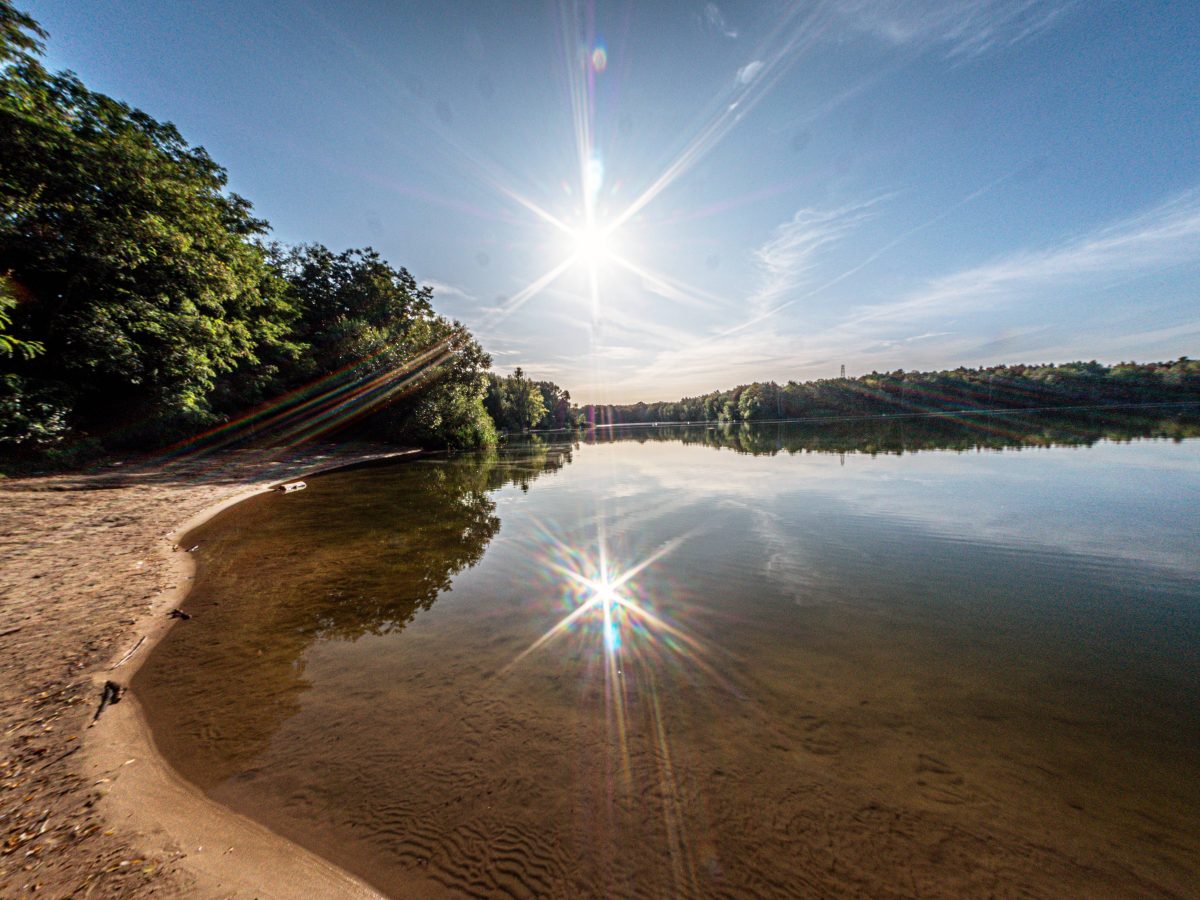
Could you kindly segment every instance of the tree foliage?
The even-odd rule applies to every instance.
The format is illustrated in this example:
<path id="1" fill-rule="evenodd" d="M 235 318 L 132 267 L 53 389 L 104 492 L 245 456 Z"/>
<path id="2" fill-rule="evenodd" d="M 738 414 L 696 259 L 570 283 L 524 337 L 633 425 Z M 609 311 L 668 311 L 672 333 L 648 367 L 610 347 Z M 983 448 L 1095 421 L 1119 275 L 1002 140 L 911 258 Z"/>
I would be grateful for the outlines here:
<path id="1" fill-rule="evenodd" d="M 305 349 L 300 363 L 285 370 L 276 389 L 289 389 L 313 379 L 353 385 L 380 380 L 382 403 L 362 403 L 359 418 L 372 433 L 385 438 L 472 448 L 494 444 L 495 432 L 483 406 L 491 359 L 463 325 L 435 313 L 432 288 L 420 285 L 406 269 L 392 267 L 372 249 L 350 250 L 337 254 L 318 244 L 285 251 L 275 247 L 273 258 L 286 287 L 288 301 L 298 314 L 288 340 Z"/>
<path id="2" fill-rule="evenodd" d="M 547 411 L 543 394 L 537 383 L 525 377 L 524 371 L 518 366 L 512 375 L 504 377 L 493 374 L 489 376 L 485 407 L 495 423 L 500 429 L 511 432 L 527 431 L 539 427 Z"/>
<path id="3" fill-rule="evenodd" d="M 0 269 L 18 297 L 12 316 L 17 333 L 34 336 L 47 351 L 20 368 L 19 374 L 70 389 L 72 421 L 83 427 L 158 418 L 171 413 L 203 413 L 217 377 L 284 335 L 287 317 L 271 287 L 265 249 L 252 239 L 266 230 L 244 199 L 224 192 L 227 175 L 202 149 L 189 146 L 174 127 L 86 87 L 71 73 L 48 74 L 31 56 L 11 53 L 0 79 Z"/>
<path id="4" fill-rule="evenodd" d="M 498 428 L 510 432 L 574 428 L 581 424 L 579 410 L 572 404 L 570 393 L 553 382 L 545 380 L 534 381 L 527 377 L 519 366 L 510 377 L 490 374 L 485 406 Z"/>
<path id="5" fill-rule="evenodd" d="M 333 421 L 370 422 L 380 433 L 433 443 L 481 445 L 494 439 L 482 403 L 490 360 L 465 329 L 433 312 L 431 291 L 369 249 L 336 253 L 315 245 L 288 250 L 263 243 L 267 223 L 253 215 L 250 202 L 226 190 L 226 173 L 202 148 L 189 145 L 172 125 L 88 88 L 71 73 L 48 73 L 38 59 L 44 34 L 33 19 L 0 0 L 0 366 L 0 441 L 33 448 L 73 436 L 89 435 L 110 445 L 150 440 L 236 414 L 279 393 L 332 378 L 366 401 Z M 363 381 L 388 390 L 356 391 Z"/>

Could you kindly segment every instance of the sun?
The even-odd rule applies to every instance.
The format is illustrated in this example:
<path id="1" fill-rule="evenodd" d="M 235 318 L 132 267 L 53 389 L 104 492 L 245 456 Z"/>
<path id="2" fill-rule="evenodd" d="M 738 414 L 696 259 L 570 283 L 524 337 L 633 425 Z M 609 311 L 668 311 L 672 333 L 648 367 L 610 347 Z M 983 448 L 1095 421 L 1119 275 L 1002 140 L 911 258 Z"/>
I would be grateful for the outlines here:
<path id="1" fill-rule="evenodd" d="M 574 259 L 578 262 L 588 266 L 594 266 L 608 259 L 612 254 L 614 249 L 609 230 L 593 223 L 571 232 L 570 237 L 571 248 Z"/>

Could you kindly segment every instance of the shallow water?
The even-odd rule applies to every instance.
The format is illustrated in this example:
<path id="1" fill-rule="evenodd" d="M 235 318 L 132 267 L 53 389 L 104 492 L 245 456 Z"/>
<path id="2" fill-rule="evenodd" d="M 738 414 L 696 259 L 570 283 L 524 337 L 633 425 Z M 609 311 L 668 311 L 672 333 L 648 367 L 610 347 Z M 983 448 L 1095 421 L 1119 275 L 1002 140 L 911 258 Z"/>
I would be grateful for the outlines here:
<path id="1" fill-rule="evenodd" d="M 1200 439 L 1095 440 L 1100 436 L 1196 435 L 1194 424 L 999 418 L 978 421 L 597 431 L 581 444 L 549 440 L 487 458 L 432 459 L 329 473 L 296 495 L 265 494 L 227 511 L 193 534 L 199 572 L 187 611 L 133 681 L 162 751 L 204 791 L 398 895 L 635 896 L 944 895 L 1194 895 L 1200 888 L 1200 536 Z"/>

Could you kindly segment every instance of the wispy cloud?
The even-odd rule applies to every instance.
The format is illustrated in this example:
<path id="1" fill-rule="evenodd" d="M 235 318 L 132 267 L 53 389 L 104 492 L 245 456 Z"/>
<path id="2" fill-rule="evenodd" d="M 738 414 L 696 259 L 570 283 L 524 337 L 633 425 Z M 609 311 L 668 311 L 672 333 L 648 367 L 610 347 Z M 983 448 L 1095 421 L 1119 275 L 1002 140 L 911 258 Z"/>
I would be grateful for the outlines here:
<path id="1" fill-rule="evenodd" d="M 449 283 L 430 279 L 424 279 L 424 285 L 433 289 L 435 300 L 460 300 L 473 301 L 475 297 L 463 289 Z"/>
<path id="2" fill-rule="evenodd" d="M 506 371 L 510 373 L 517 368 L 522 368 L 527 376 L 537 379 L 543 379 L 549 376 L 558 375 L 564 371 L 563 367 L 555 363 L 535 359 L 530 360 L 523 360 L 513 365 L 505 364 L 503 368 L 496 367 L 498 371 Z"/>
<path id="3" fill-rule="evenodd" d="M 994 50 L 1014 45 L 1049 28 L 1075 4 L 1075 0 L 844 0 L 836 7 L 852 27 L 895 46 L 925 48 L 941 48 L 948 58 L 969 59 Z"/>
<path id="4" fill-rule="evenodd" d="M 737 82 L 743 85 L 749 84 L 759 72 L 763 69 L 764 65 L 763 61 L 755 59 L 739 69 L 736 76 Z"/>
<path id="5" fill-rule="evenodd" d="M 809 281 L 822 249 L 840 240 L 875 214 L 874 207 L 887 197 L 882 196 L 861 203 L 848 205 L 832 210 L 802 209 L 797 211 L 790 220 L 778 226 L 768 240 L 755 251 L 754 255 L 761 271 L 762 281 L 758 289 L 749 299 L 749 308 L 758 313 L 775 306 Z"/>
<path id="6" fill-rule="evenodd" d="M 703 15 L 704 21 L 708 28 L 729 39 L 737 39 L 738 31 L 728 26 L 724 16 L 717 4 L 709 2 L 705 5 Z"/>
<path id="7" fill-rule="evenodd" d="M 1022 251 L 997 260 L 938 278 L 897 303 L 869 307 L 851 318 L 850 324 L 877 321 L 913 320 L 950 310 L 959 311 L 1018 297 L 1038 289 L 1148 271 L 1200 259 L 1200 190 L 1193 190 L 1145 212 L 1047 249 Z"/>
<path id="8" fill-rule="evenodd" d="M 1081 358 L 1094 358 L 1107 362 L 1127 361 L 1133 359 L 1144 361 L 1171 358 L 1184 351 L 1194 355 L 1200 339 L 1200 320 L 1193 320 L 1165 327 L 1138 331 L 1103 329 L 1096 329 L 1082 334 L 1073 332 L 1069 344 L 1051 329 L 1038 329 L 1034 332 L 1058 340 L 1024 341 L 1018 350 L 1029 360 L 1061 360 Z M 994 360 L 995 354 L 990 347 L 982 347 L 977 354 L 966 354 L 965 359 Z M 1080 349 L 1086 343 L 1086 351 Z"/>
<path id="9" fill-rule="evenodd" d="M 775 305 L 736 328 L 701 337 L 694 329 L 662 331 L 641 320 L 613 321 L 621 330 L 637 328 L 651 339 L 645 364 L 608 385 L 616 395 L 642 391 L 650 381 L 659 400 L 757 380 L 832 376 L 841 362 L 853 373 L 879 369 L 991 364 L 1001 361 L 1045 361 L 1095 357 L 1110 361 L 1135 356 L 1160 358 L 1187 351 L 1200 335 L 1200 320 L 1180 315 L 1171 326 L 1138 331 L 1111 320 L 1082 322 L 1068 334 L 1032 309 L 1020 322 L 997 333 L 994 324 L 976 314 L 1028 301 L 1110 284 L 1176 266 L 1200 263 L 1200 192 L 1200 188 L 1117 222 L 1043 248 L 1020 251 L 988 263 L 938 277 L 894 303 L 851 310 L 841 322 L 814 331 L 776 314 L 796 297 L 814 294 L 841 276 L 822 272 L 822 250 L 849 235 L 858 224 L 873 215 L 873 202 L 824 211 L 805 209 L 780 226 L 755 253 L 764 279 L 752 302 Z M 944 324 L 954 318 L 953 331 Z"/>

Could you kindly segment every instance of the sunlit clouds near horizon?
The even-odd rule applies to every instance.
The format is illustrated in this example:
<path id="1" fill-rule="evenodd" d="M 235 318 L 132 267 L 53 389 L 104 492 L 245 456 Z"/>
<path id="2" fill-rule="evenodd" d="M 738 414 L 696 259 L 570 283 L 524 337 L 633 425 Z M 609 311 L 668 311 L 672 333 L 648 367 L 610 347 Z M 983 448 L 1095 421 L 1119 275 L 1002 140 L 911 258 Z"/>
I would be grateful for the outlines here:
<path id="1" fill-rule="evenodd" d="M 756 380 L 801 380 L 870 371 L 1088 359 L 1159 359 L 1200 353 L 1200 66 L 1200 5 L 1099 4 L 1060 0 L 847 0 L 807 3 L 462 3 L 449 7 L 368 2 L 162 5 L 144 1 L 98 6 L 40 0 L 24 4 L 49 30 L 48 62 L 177 126 L 230 170 L 231 188 L 248 197 L 283 241 L 317 240 L 335 248 L 370 245 L 435 289 L 436 307 L 468 324 L 504 371 L 516 366 L 567 387 L 580 403 L 671 399 Z"/>

